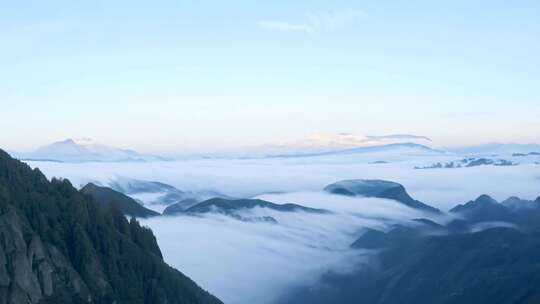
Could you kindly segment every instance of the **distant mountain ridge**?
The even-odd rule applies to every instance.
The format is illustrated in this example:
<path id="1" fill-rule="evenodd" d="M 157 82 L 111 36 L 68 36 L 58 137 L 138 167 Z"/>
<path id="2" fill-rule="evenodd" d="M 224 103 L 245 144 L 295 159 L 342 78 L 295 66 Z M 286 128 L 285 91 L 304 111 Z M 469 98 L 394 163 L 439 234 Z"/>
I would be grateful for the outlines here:
<path id="1" fill-rule="evenodd" d="M 535 304 L 540 302 L 540 273 L 534 265 L 540 265 L 540 197 L 533 201 L 512 197 L 500 203 L 487 195 L 481 195 L 476 199 L 455 207 L 450 212 L 461 218 L 443 225 L 424 219 L 412 220 L 420 225 L 396 225 L 383 231 L 369 228 L 363 230 L 358 238 L 351 245 L 352 249 L 376 252 L 364 266 L 347 273 L 328 273 L 315 285 L 298 288 L 283 299 L 279 304 L 293 304 L 300 303 L 323 304 L 337 303 L 346 304 L 366 303 L 383 304 L 402 303 L 407 304 L 422 303 L 472 304 L 495 303 L 514 303 Z"/>
<path id="2" fill-rule="evenodd" d="M 211 153 L 206 153 L 204 158 L 231 158 L 252 159 L 286 157 L 301 157 L 322 156 L 343 153 L 351 153 L 376 152 L 376 147 L 396 148 L 398 147 L 411 149 L 403 152 L 415 153 L 414 148 L 420 148 L 416 153 L 428 153 L 429 149 L 438 152 L 442 151 L 430 148 L 433 142 L 429 137 L 425 136 L 409 134 L 371 135 L 365 135 L 350 133 L 317 133 L 306 137 L 253 146 L 244 147 L 237 149 L 232 149 Z M 420 149 L 423 147 L 427 149 Z"/>
<path id="3" fill-rule="evenodd" d="M 499 202 L 487 195 L 481 195 L 476 199 L 463 204 L 458 205 L 450 210 L 450 213 L 458 214 L 465 219 L 468 223 L 497 222 L 505 222 L 515 224 L 519 224 L 523 227 L 535 226 L 539 226 L 537 222 L 540 220 L 540 197 L 533 201 L 521 199 L 517 197 L 511 197 L 501 202 Z"/>
<path id="4" fill-rule="evenodd" d="M 80 190 L 83 193 L 92 196 L 99 204 L 105 208 L 115 208 L 128 216 L 145 218 L 160 215 L 160 214 L 144 207 L 131 198 L 121 193 L 105 187 L 101 187 L 91 183 L 89 183 Z"/>
<path id="5" fill-rule="evenodd" d="M 212 190 L 188 191 L 182 191 L 173 186 L 161 182 L 141 180 L 121 177 L 104 184 L 100 183 L 103 186 L 107 186 L 116 191 L 124 194 L 140 202 L 150 209 L 160 209 L 170 205 L 181 203 L 183 209 L 208 199 L 217 197 L 226 198 L 231 198 L 223 194 Z"/>
<path id="6" fill-rule="evenodd" d="M 142 154 L 132 150 L 112 147 L 97 143 L 92 140 L 87 138 L 82 139 L 68 139 L 50 144 L 39 148 L 33 152 L 15 154 L 18 158 L 29 161 L 46 161 L 69 162 L 135 162 L 158 161 L 169 160 L 159 156 Z"/>
<path id="7" fill-rule="evenodd" d="M 231 200 L 220 198 L 214 198 L 201 202 L 184 210 L 181 212 L 188 214 L 214 212 L 228 214 L 244 209 L 262 208 L 266 208 L 282 212 L 288 212 L 301 211 L 311 213 L 328 213 L 328 211 L 321 209 L 317 209 L 289 203 L 287 204 L 277 204 L 258 199 L 243 199 Z M 178 213 L 178 209 L 174 204 L 165 209 L 164 214 L 173 214 Z"/>
<path id="8" fill-rule="evenodd" d="M 408 143 L 397 143 L 350 148 L 333 150 L 329 151 L 308 153 L 284 154 L 267 155 L 268 158 L 283 158 L 306 157 L 328 156 L 333 155 L 361 154 L 366 153 L 397 152 L 414 155 L 419 154 L 428 154 L 433 155 L 444 154 L 446 151 L 431 148 L 425 145 L 407 142 Z"/>

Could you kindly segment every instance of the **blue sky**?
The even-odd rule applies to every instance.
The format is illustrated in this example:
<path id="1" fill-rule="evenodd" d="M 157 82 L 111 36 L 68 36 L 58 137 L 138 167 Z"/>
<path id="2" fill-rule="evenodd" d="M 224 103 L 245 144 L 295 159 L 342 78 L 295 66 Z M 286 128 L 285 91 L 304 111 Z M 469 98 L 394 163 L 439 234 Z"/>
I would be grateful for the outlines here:
<path id="1" fill-rule="evenodd" d="M 540 143 L 540 1 L 306 1 L 86 1 L 6 1 L 0 4 L 0 105 L 2 109 L 0 148 L 23 150 L 69 137 L 91 137 L 100 142 L 152 152 L 218 148 L 261 144 L 307 136 L 313 133 L 347 132 L 374 135 L 393 133 L 409 133 L 430 136 L 439 144 L 452 146 L 491 142 Z"/>

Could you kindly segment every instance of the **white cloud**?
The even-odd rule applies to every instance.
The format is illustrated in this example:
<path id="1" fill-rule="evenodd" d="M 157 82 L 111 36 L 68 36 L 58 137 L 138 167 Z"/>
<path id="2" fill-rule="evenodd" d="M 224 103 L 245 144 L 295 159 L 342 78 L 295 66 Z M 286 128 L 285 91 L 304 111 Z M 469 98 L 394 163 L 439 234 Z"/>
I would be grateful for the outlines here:
<path id="1" fill-rule="evenodd" d="M 350 24 L 355 20 L 366 17 L 367 13 L 361 10 L 353 9 L 344 9 L 342 10 L 338 10 L 325 12 L 311 13 L 307 14 L 304 22 L 293 22 L 273 20 L 267 21 L 261 21 L 257 24 L 261 27 L 268 30 L 283 31 L 291 31 L 309 33 L 307 34 L 322 32 L 333 32 Z"/>
<path id="2" fill-rule="evenodd" d="M 301 32 L 312 33 L 313 32 L 313 28 L 308 24 L 295 24 L 287 22 L 279 21 L 261 21 L 260 23 L 259 21 L 259 26 L 265 29 L 271 30 L 282 31 L 297 31 Z"/>
<path id="3" fill-rule="evenodd" d="M 263 208 L 242 211 L 238 214 L 244 217 L 272 216 L 279 224 L 243 222 L 219 214 L 208 214 L 198 217 L 191 216 L 157 217 L 140 221 L 153 230 L 164 255 L 165 261 L 183 272 L 226 303 L 246 304 L 251 303 L 265 304 L 274 303 L 291 290 L 315 284 L 322 275 L 327 272 L 348 273 L 362 266 L 374 252 L 351 250 L 350 245 L 358 238 L 360 230 L 364 227 L 379 229 L 386 229 L 394 223 L 407 223 L 410 218 L 424 217 L 421 213 L 388 200 L 368 198 L 353 198 L 317 192 L 298 192 L 282 194 L 269 194 L 260 197 L 276 203 L 294 202 L 307 206 L 327 209 L 334 212 L 329 214 L 318 214 L 299 212 L 280 212 Z"/>
<path id="4" fill-rule="evenodd" d="M 518 166 L 499 167 L 483 166 L 462 169 L 414 170 L 414 166 L 427 166 L 437 162 L 453 161 L 466 155 L 455 154 L 438 156 L 420 155 L 414 150 L 403 149 L 398 151 L 298 158 L 243 159 L 197 159 L 180 161 L 127 163 L 76 163 L 28 162 L 31 167 L 38 167 L 49 177 L 65 177 L 70 179 L 75 186 L 80 187 L 91 181 L 96 181 L 106 184 L 121 177 L 128 177 L 132 179 L 156 181 L 172 185 L 183 191 L 192 191 L 213 190 L 234 197 L 251 197 L 271 192 L 316 191 L 323 189 L 327 185 L 343 179 L 383 179 L 395 181 L 403 184 L 414 198 L 446 211 L 459 203 L 463 203 L 482 194 L 488 194 L 498 200 L 503 200 L 514 195 L 527 199 L 534 199 L 538 197 L 539 165 L 522 163 Z M 378 165 L 370 163 L 382 160 L 389 164 Z"/>
<path id="5" fill-rule="evenodd" d="M 370 253 L 350 250 L 349 246 L 358 236 L 363 227 L 383 229 L 394 223 L 398 223 L 425 216 L 394 201 L 333 195 L 320 191 L 323 187 L 338 180 L 359 178 L 392 180 L 402 183 L 414 198 L 444 210 L 486 193 L 499 200 L 515 195 L 531 200 L 538 196 L 538 166 L 530 164 L 506 167 L 487 166 L 460 169 L 414 170 L 414 166 L 428 165 L 438 161 L 454 160 L 457 155 L 441 156 L 396 155 L 379 153 L 300 158 L 244 159 L 208 159 L 165 162 L 117 163 L 75 163 L 29 162 L 32 167 L 40 167 L 48 177 L 57 176 L 68 177 L 77 187 L 89 181 L 100 181 L 104 184 L 121 176 L 137 179 L 159 181 L 190 191 L 210 189 L 238 197 L 249 197 L 253 196 L 276 203 L 294 203 L 310 207 L 331 210 L 331 214 L 320 214 L 296 212 L 287 213 L 263 209 L 256 209 L 239 214 L 245 217 L 272 216 L 279 224 L 243 222 L 225 216 L 210 214 L 201 217 L 187 216 L 153 218 L 141 221 L 154 231 L 166 262 L 188 275 L 203 287 L 218 296 L 227 303 L 269 303 L 296 287 L 309 286 L 328 271 L 343 272 L 354 270 L 352 263 L 365 261 Z M 391 163 L 380 165 L 368 164 L 375 160 L 389 160 Z M 484 225 L 474 229 L 485 229 Z M 435 220 L 443 224 L 443 219 Z"/>

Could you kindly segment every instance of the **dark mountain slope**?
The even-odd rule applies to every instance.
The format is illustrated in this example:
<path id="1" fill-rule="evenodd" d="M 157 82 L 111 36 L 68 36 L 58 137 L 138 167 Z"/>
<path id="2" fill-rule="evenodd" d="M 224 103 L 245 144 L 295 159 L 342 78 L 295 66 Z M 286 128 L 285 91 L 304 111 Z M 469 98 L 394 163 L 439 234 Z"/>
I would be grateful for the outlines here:
<path id="1" fill-rule="evenodd" d="M 367 228 L 359 238 L 352 244 L 351 243 L 351 248 L 377 249 L 386 247 L 388 244 L 388 239 L 387 234 L 381 231 L 373 229 Z"/>
<path id="2" fill-rule="evenodd" d="M 466 204 L 456 206 L 449 211 L 451 212 L 460 214 L 464 216 L 470 222 L 495 221 L 512 221 L 513 216 L 509 208 L 499 203 L 488 195 L 480 195 L 476 200 L 467 202 Z"/>
<path id="3" fill-rule="evenodd" d="M 318 285 L 300 290 L 280 303 L 310 303 L 314 304 L 331 303 L 353 304 L 360 303 L 386 304 L 397 303 L 428 303 L 467 304 L 520 303 L 529 304 L 540 303 L 540 271 L 536 265 L 540 265 L 540 237 L 539 233 L 525 234 L 515 229 L 503 228 L 494 228 L 475 233 L 453 234 L 440 236 L 404 235 L 390 235 L 386 238 L 377 234 L 375 247 L 386 246 L 368 265 L 351 274 L 327 274 Z"/>
<path id="4" fill-rule="evenodd" d="M 453 228 L 454 231 L 465 231 L 469 229 L 475 224 L 481 224 L 484 222 L 503 222 L 510 223 L 517 226 L 524 231 L 540 231 L 540 200 L 538 197 L 535 201 L 525 200 L 515 197 L 511 197 L 500 203 L 486 195 L 482 195 L 475 200 L 457 206 L 450 210 L 450 212 L 460 215 L 463 219 L 456 220 L 447 225 L 448 228 Z"/>
<path id="5" fill-rule="evenodd" d="M 368 264 L 364 259 L 364 266 L 348 274 L 327 273 L 316 285 L 298 289 L 279 303 L 310 303 L 314 304 L 333 303 L 368 303 L 379 304 L 402 303 L 490 304 L 495 303 L 507 304 L 520 303 L 529 304 L 540 303 L 540 204 L 540 200 L 530 201 L 512 197 L 501 204 L 485 194 L 476 199 L 451 210 L 461 217 L 443 226 L 427 219 L 416 219 L 412 221 L 422 225 L 395 225 L 388 232 L 366 229 L 350 247 L 361 250 L 376 249 Z M 486 223 L 493 223 L 499 226 L 494 228 Z"/>
<path id="6" fill-rule="evenodd" d="M 133 199 L 121 193 L 106 187 L 101 187 L 91 183 L 90 183 L 81 189 L 82 193 L 92 196 L 102 207 L 107 208 L 114 207 L 126 215 L 143 218 L 160 215 L 159 213 L 148 209 L 142 206 Z"/>
<path id="7" fill-rule="evenodd" d="M 151 230 L 140 226 L 136 220 L 127 221 L 124 215 L 116 209 L 103 209 L 90 196 L 80 193 L 66 180 L 54 180 L 49 182 L 39 170 L 34 170 L 0 150 L 0 303 L 12 304 L 27 303 L 115 303 L 119 304 L 138 303 L 142 304 L 159 303 L 222 303 L 181 273 L 163 262 L 160 250 Z"/>

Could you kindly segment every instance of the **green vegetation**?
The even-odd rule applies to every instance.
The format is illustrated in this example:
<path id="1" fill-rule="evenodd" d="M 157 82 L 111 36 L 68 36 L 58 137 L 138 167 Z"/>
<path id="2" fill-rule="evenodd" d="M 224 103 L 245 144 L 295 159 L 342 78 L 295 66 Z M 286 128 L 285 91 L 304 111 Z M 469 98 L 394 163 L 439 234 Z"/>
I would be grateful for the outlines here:
<path id="1" fill-rule="evenodd" d="M 134 219 L 128 221 L 119 209 L 103 208 L 90 196 L 77 191 L 68 180 L 53 179 L 50 183 L 41 172 L 13 159 L 6 153 L 0 150 L 0 297 L 3 303 L 70 303 L 210 303 L 221 303 L 218 299 L 204 291 L 186 276 L 165 264 L 152 231 L 143 227 Z"/>

